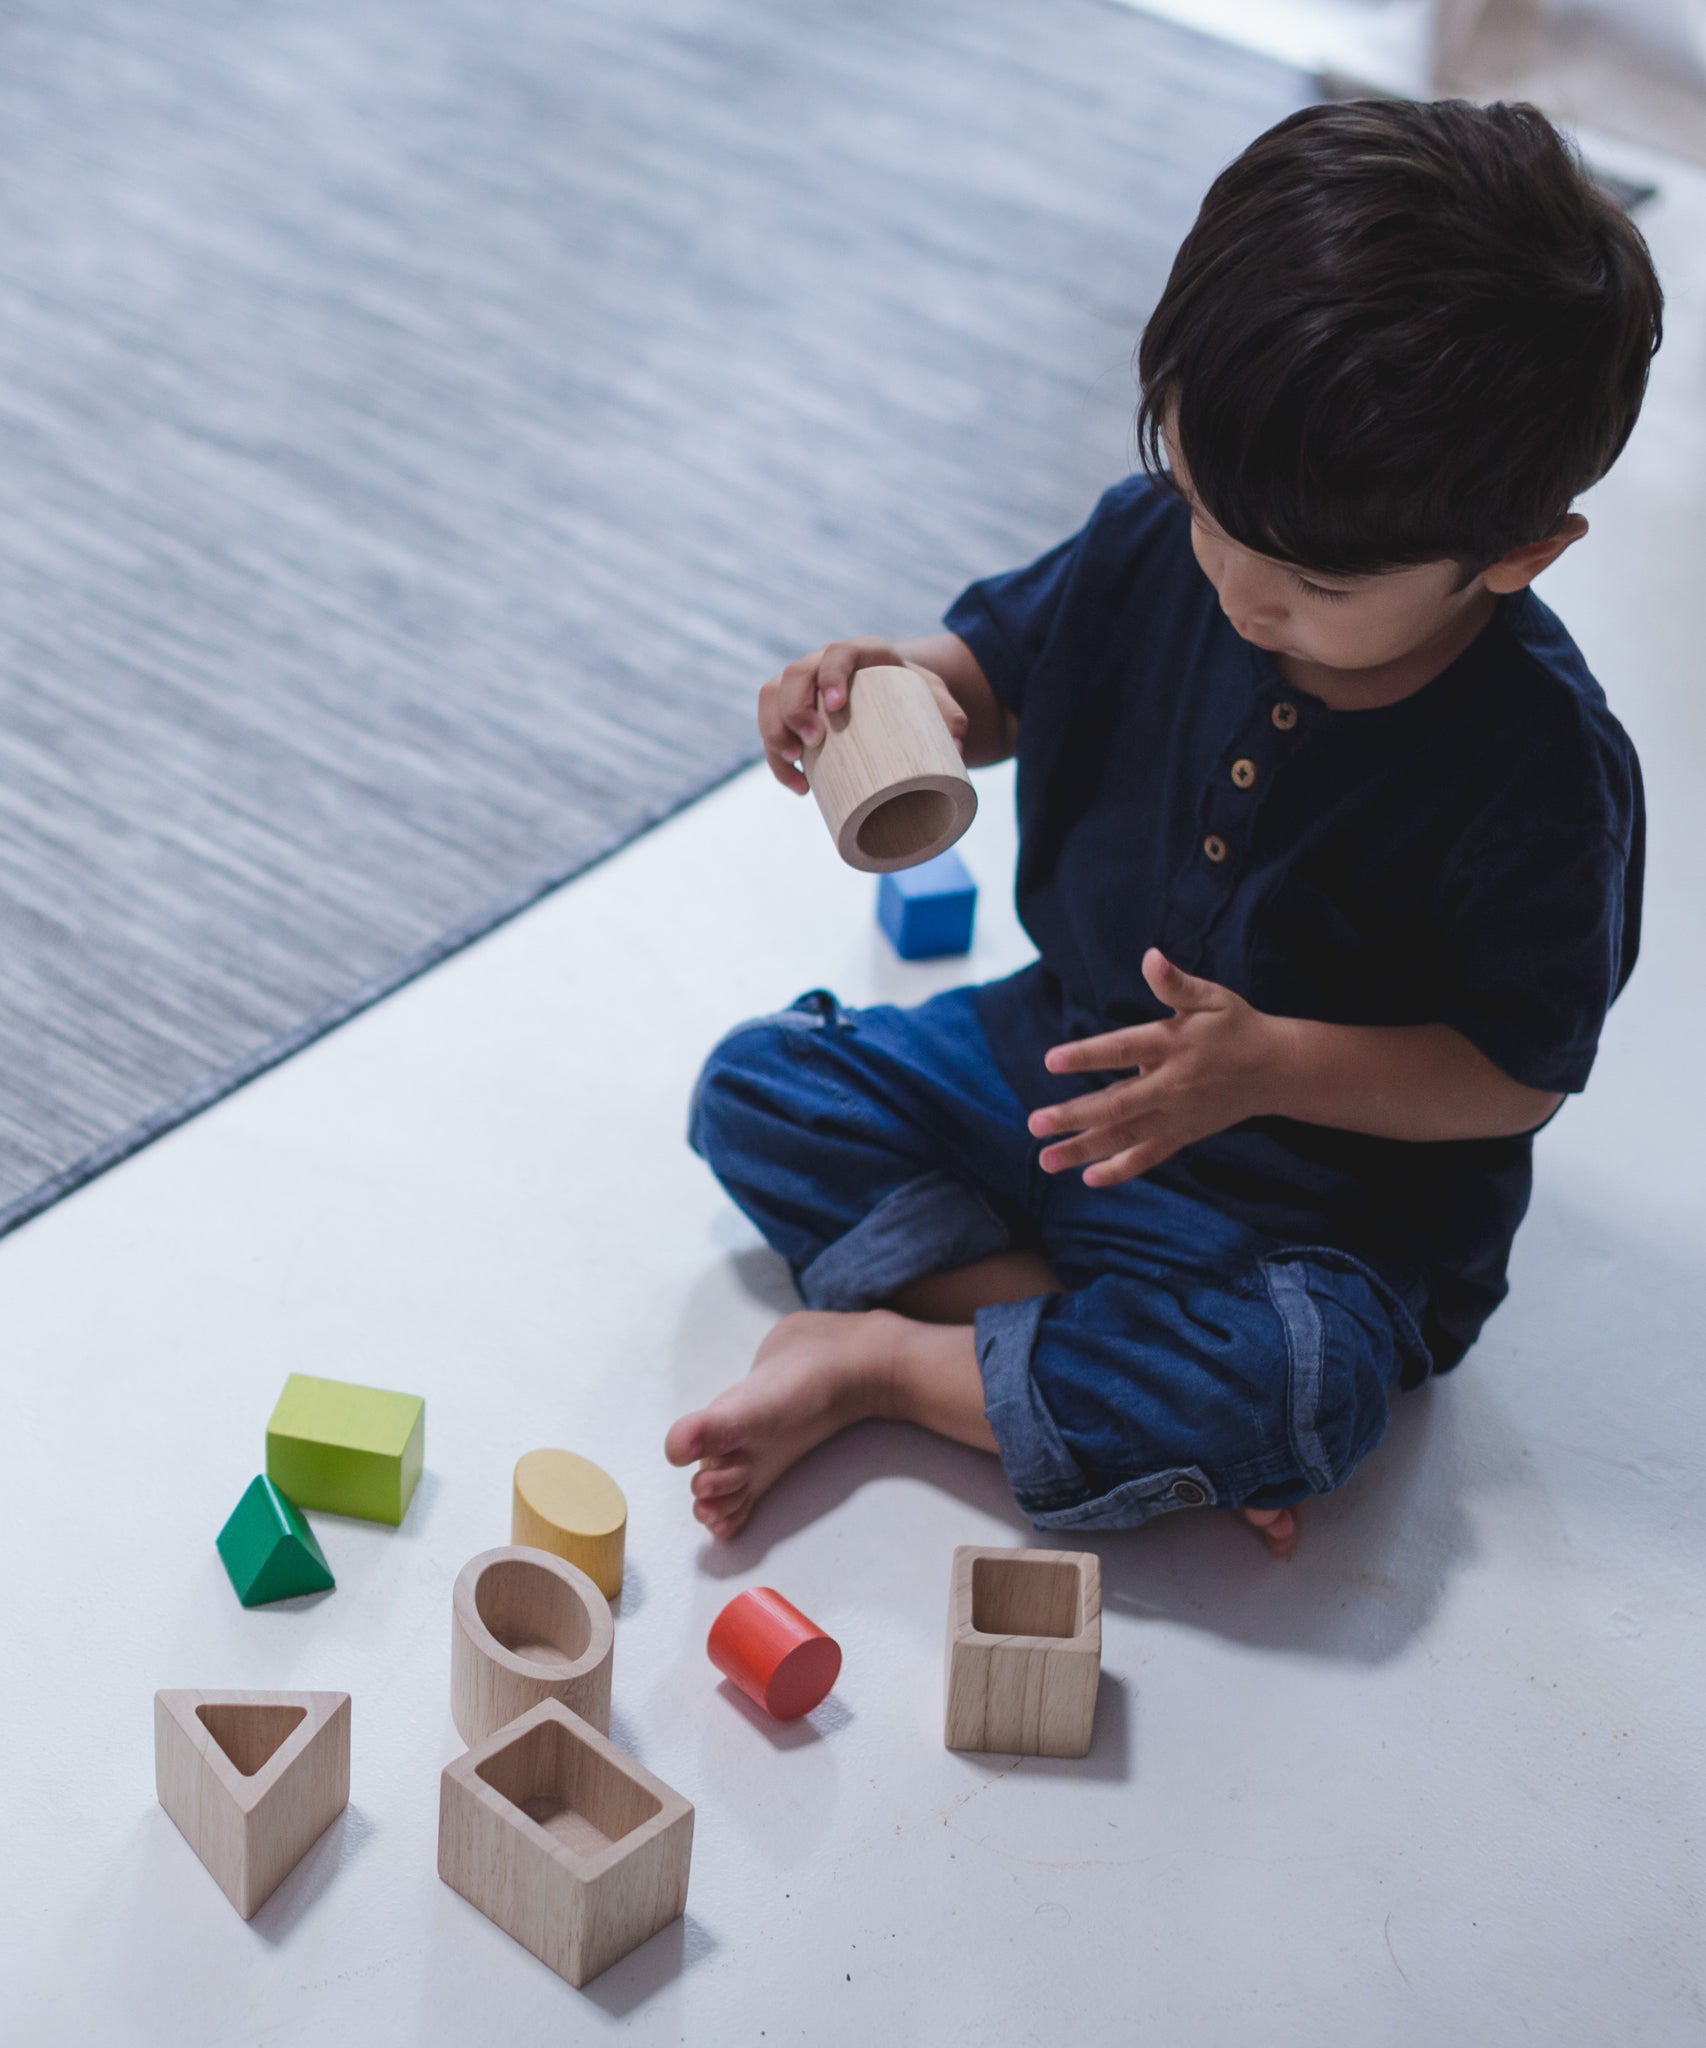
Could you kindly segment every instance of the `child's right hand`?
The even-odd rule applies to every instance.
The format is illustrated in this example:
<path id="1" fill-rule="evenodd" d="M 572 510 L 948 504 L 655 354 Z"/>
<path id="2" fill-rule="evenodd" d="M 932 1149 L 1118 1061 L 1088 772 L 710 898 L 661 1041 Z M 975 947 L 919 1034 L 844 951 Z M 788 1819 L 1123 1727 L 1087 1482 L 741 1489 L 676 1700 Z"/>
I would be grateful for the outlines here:
<path id="1" fill-rule="evenodd" d="M 798 763 L 804 750 L 818 744 L 824 734 L 824 717 L 845 708 L 857 669 L 892 665 L 910 668 L 927 682 L 950 734 L 963 754 L 968 725 L 967 715 L 940 675 L 912 660 L 885 639 L 868 637 L 837 641 L 791 663 L 762 686 L 759 696 L 758 723 L 770 770 L 785 787 L 801 795 L 810 787 Z"/>

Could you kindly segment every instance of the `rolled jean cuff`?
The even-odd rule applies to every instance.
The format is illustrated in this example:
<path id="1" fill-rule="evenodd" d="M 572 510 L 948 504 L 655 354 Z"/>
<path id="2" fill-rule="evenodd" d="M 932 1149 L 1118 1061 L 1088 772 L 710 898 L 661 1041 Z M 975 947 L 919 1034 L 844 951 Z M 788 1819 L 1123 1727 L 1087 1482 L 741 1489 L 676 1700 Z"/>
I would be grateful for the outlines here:
<path id="1" fill-rule="evenodd" d="M 984 1387 L 986 1417 L 995 1436 L 1002 1467 L 1020 1507 L 1032 1518 L 1083 1497 L 1084 1478 L 1033 1381 L 1031 1365 L 1041 1320 L 1050 1297 L 1041 1295 L 1014 1302 L 994 1304 L 978 1310 L 975 1319 L 976 1349 Z"/>
<path id="2" fill-rule="evenodd" d="M 1217 1504 L 1221 1497 L 1213 1478 L 1199 1464 L 1173 1467 L 1098 1490 L 1068 1448 L 1035 1385 L 1032 1362 L 1041 1322 L 1052 1297 L 1041 1296 L 979 1309 L 976 1319 L 977 1352 L 985 1390 L 985 1414 L 997 1441 L 998 1454 L 1018 1505 L 1033 1523 L 1043 1529 L 1096 1530 L 1133 1528 L 1161 1513 L 1185 1506 Z"/>
<path id="3" fill-rule="evenodd" d="M 1011 1233 L 987 1203 L 968 1186 L 932 1172 L 892 1189 L 861 1220 L 795 1275 L 801 1296 L 812 1309 L 860 1311 L 882 1303 L 909 1282 L 932 1272 L 954 1269 L 1009 1248 Z"/>

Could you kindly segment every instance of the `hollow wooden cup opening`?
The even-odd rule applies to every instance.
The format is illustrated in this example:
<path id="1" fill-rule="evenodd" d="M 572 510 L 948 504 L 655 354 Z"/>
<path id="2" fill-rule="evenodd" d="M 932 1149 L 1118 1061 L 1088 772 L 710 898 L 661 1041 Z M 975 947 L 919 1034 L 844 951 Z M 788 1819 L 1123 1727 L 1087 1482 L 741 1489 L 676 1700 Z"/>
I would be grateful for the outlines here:
<path id="1" fill-rule="evenodd" d="M 475 1610 L 489 1632 L 506 1650 L 543 1670 L 566 1674 L 585 1654 L 592 1640 L 592 1616 L 574 1587 L 548 1568 L 521 1558 L 504 1558 L 488 1566 L 479 1574 L 474 1591 Z"/>

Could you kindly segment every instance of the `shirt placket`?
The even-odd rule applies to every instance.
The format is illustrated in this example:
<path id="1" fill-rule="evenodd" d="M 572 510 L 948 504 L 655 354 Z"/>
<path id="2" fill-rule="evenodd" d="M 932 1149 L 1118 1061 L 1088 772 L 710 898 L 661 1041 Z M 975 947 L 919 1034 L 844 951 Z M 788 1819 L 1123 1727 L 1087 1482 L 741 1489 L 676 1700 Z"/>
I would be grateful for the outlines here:
<path id="1" fill-rule="evenodd" d="M 1207 777 L 1197 811 L 1193 843 L 1183 850 L 1170 893 L 1162 947 L 1175 964 L 1197 972 L 1215 921 L 1232 898 L 1247 868 L 1259 813 L 1274 780 L 1297 754 L 1306 738 L 1307 722 L 1298 704 L 1277 680 L 1272 687 L 1260 690 Z"/>

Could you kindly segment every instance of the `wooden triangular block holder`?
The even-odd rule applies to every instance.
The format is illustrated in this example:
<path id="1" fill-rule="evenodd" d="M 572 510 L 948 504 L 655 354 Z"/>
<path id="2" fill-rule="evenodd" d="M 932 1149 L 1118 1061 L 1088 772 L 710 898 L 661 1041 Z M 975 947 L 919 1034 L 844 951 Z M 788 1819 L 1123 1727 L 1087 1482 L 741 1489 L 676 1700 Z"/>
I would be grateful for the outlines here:
<path id="1" fill-rule="evenodd" d="M 155 1694 L 156 1785 L 160 1803 L 245 1920 L 251 1918 L 349 1801 L 350 1696 L 346 1693 L 162 1690 Z"/>

